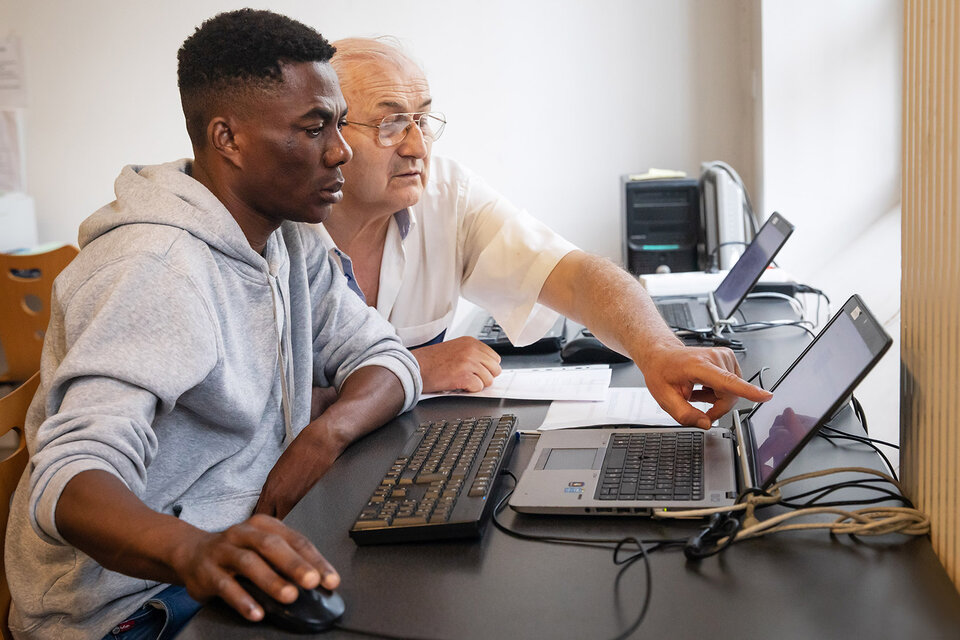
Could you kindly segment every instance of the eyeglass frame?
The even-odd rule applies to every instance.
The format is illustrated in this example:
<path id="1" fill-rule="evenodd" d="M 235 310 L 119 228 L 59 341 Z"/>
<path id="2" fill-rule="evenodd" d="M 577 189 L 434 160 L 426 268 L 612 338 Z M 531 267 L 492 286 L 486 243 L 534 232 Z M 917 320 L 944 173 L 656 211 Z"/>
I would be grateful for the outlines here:
<path id="1" fill-rule="evenodd" d="M 392 113 L 387 115 L 382 118 L 379 124 L 371 124 L 347 120 L 347 124 L 377 129 L 378 133 L 377 140 L 385 147 L 390 147 L 399 145 L 406 139 L 410 126 L 416 124 L 423 136 L 433 141 L 437 140 L 444 130 L 446 123 L 445 115 L 441 112 L 433 111 L 428 112 L 408 112 Z M 410 116 L 407 126 L 402 130 L 403 134 L 401 138 L 395 142 L 389 144 L 382 139 L 382 129 L 384 121 L 399 116 Z M 428 135 L 424 132 L 420 121 L 425 117 L 432 117 L 440 120 L 441 124 L 439 133 L 432 135 Z"/>

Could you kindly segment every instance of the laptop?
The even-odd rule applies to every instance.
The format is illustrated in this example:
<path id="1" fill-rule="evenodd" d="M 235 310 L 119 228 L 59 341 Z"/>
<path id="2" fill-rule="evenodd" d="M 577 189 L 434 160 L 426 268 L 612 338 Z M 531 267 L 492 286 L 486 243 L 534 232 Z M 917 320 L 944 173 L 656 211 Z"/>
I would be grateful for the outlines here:
<path id="1" fill-rule="evenodd" d="M 682 427 L 573 429 L 543 432 L 510 500 L 511 507 L 520 512 L 550 514 L 648 515 L 652 510 L 678 510 L 731 505 L 746 487 L 768 488 L 815 433 L 848 401 L 849 396 L 893 342 L 857 295 L 853 295 L 771 389 L 775 397 L 757 406 L 743 419 L 732 411 L 732 427 L 714 427 L 708 431 Z"/>
<path id="2" fill-rule="evenodd" d="M 660 298 L 654 301 L 668 325 L 675 329 L 714 330 L 721 324 L 728 321 L 771 263 L 794 230 L 794 226 L 779 213 L 773 212 L 739 259 L 729 271 L 716 290 L 707 294 L 706 300 L 691 298 L 674 299 Z"/>

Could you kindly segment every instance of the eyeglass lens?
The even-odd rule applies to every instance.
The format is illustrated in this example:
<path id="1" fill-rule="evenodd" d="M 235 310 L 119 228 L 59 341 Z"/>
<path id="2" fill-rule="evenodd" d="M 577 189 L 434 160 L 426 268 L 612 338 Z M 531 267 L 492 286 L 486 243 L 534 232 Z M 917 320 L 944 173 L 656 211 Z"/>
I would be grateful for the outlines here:
<path id="1" fill-rule="evenodd" d="M 381 143 L 388 147 L 398 144 L 404 140 L 411 125 L 415 122 L 419 125 L 423 136 L 432 140 L 439 138 L 446 123 L 440 114 L 432 113 L 423 113 L 421 114 L 393 114 L 386 117 L 382 120 L 379 129 L 379 136 Z"/>

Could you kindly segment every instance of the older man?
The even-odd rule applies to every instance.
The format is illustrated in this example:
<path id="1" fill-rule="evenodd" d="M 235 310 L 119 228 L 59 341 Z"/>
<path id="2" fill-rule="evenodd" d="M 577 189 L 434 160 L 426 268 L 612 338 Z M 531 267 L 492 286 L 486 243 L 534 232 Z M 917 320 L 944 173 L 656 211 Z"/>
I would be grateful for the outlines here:
<path id="1" fill-rule="evenodd" d="M 629 356 L 638 365 L 653 396 L 678 422 L 705 427 L 732 407 L 738 395 L 760 402 L 769 394 L 741 380 L 737 360 L 728 349 L 685 348 L 662 320 L 648 295 L 635 279 L 607 260 L 582 252 L 506 200 L 475 175 L 449 159 L 431 158 L 431 147 L 445 123 L 434 107 L 427 80 L 419 66 L 389 41 L 357 38 L 338 41 L 333 60 L 350 113 L 344 135 L 354 151 L 354 160 L 344 168 L 344 195 L 320 230 L 354 290 L 394 325 L 405 345 L 411 348 L 421 367 L 425 392 L 454 389 L 481 390 L 500 372 L 498 354 L 469 336 L 443 342 L 460 295 L 488 309 L 516 344 L 530 343 L 548 328 L 558 312 L 589 327 L 604 343 Z M 713 404 L 706 414 L 691 405 L 691 399 Z"/>
<path id="2" fill-rule="evenodd" d="M 41 383 L 25 424 L 31 459 L 10 511 L 6 569 L 13 601 L 10 625 L 16 638 L 171 638 L 199 607 L 198 601 L 219 597 L 253 621 L 265 614 L 235 578 L 242 575 L 281 602 L 294 602 L 299 588 L 336 587 L 340 577 L 308 540 L 278 521 L 331 465 L 348 443 L 416 402 L 420 382 L 416 363 L 386 322 L 354 296 L 307 223 L 320 223 L 340 197 L 341 168 L 352 156 L 340 133 L 347 109 L 329 61 L 334 49 L 314 30 L 282 15 L 247 9 L 218 15 L 202 25 L 179 51 L 179 87 L 195 158 L 150 167 L 126 166 L 116 181 L 117 199 L 86 220 L 80 228 L 81 253 L 57 280 L 43 355 Z M 311 386 L 337 387 L 340 398 L 319 417 L 311 415 Z"/>

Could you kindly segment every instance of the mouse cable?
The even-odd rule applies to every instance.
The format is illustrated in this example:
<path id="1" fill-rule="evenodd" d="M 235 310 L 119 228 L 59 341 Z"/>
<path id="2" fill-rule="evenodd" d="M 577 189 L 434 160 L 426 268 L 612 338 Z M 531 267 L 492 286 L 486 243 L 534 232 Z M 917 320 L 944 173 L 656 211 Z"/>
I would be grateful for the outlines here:
<path id="1" fill-rule="evenodd" d="M 428 638 L 406 634 L 402 635 L 395 635 L 379 631 L 358 629 L 344 625 L 338 622 L 334 622 L 332 626 L 336 630 L 362 636 L 386 639 L 387 640 L 441 640 L 437 638 Z"/>
<path id="2" fill-rule="evenodd" d="M 701 346 L 706 345 L 720 347 L 727 347 L 736 352 L 745 352 L 746 350 L 741 341 L 717 335 L 710 332 L 684 328 L 672 327 L 674 335 L 682 339 L 689 339 L 695 340 L 697 344 L 689 344 L 684 340 L 686 346 Z"/>

